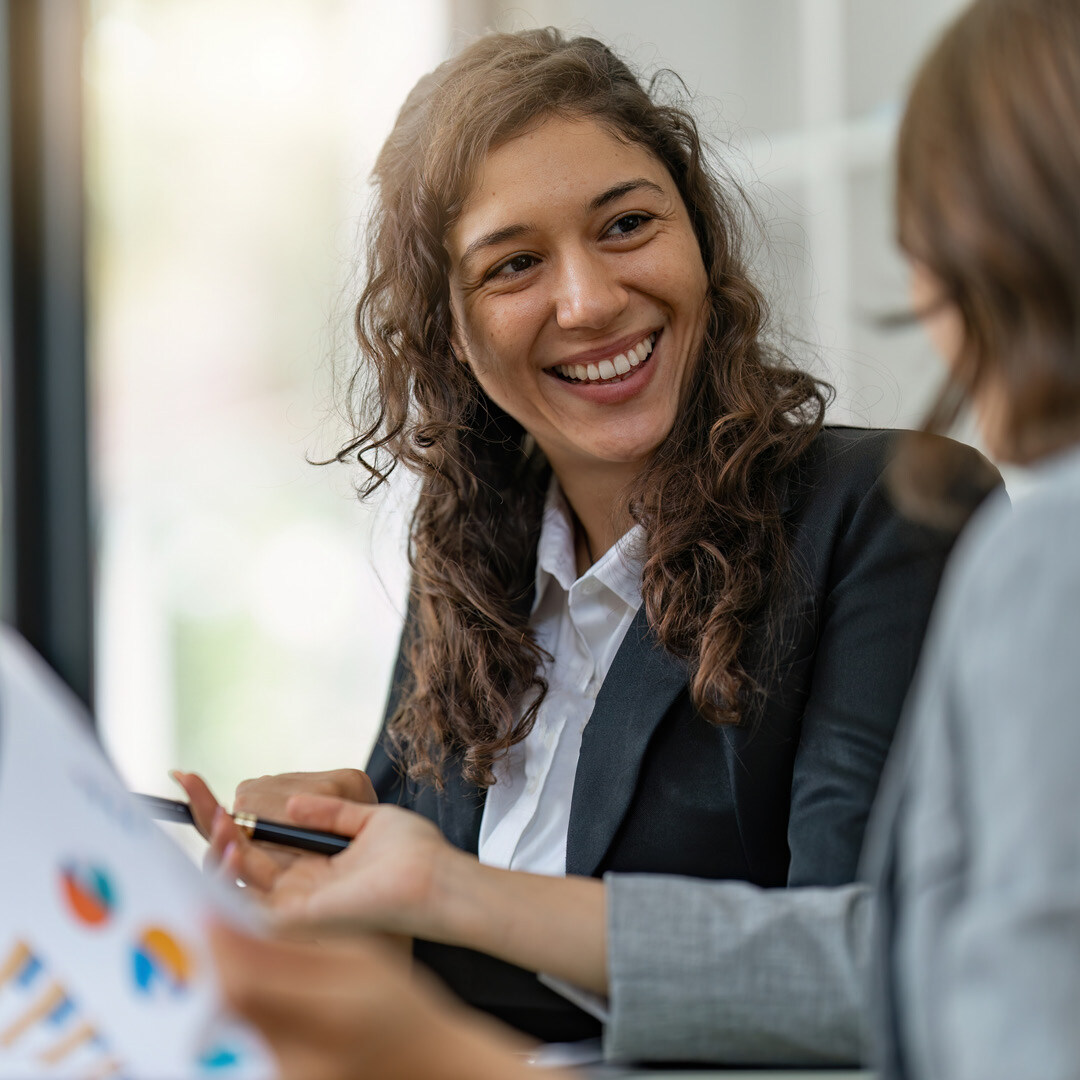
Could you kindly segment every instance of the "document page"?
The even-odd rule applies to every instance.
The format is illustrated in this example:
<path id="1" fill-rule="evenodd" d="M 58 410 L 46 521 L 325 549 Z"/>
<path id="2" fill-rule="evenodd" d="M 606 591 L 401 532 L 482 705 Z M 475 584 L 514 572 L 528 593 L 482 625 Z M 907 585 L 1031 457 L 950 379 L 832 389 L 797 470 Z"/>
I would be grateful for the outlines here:
<path id="1" fill-rule="evenodd" d="M 0 1078 L 58 1077 L 91 1080 L 189 1080 L 202 1077 L 269 1078 L 275 1074 L 271 1056 L 255 1032 L 224 1014 L 204 930 L 213 917 L 259 932 L 255 913 L 236 890 L 203 875 L 131 798 L 90 733 L 81 705 L 27 645 L 8 628 L 0 628 Z"/>

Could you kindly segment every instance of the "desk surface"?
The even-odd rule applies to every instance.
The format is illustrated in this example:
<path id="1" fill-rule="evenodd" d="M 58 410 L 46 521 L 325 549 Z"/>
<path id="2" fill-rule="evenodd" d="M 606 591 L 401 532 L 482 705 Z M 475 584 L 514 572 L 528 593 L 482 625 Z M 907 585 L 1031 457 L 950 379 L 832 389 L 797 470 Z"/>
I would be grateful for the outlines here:
<path id="1" fill-rule="evenodd" d="M 702 1069 L 692 1068 L 676 1070 L 668 1069 L 655 1070 L 639 1069 L 625 1069 L 608 1066 L 586 1069 L 585 1075 L 596 1080 L 663 1080 L 795 1080 L 799 1078 L 806 1080 L 873 1080 L 873 1073 L 861 1070 L 772 1070 Z"/>
<path id="2" fill-rule="evenodd" d="M 875 1080 L 872 1072 L 859 1069 L 827 1068 L 822 1069 L 800 1068 L 753 1069 L 734 1067 L 700 1066 L 674 1066 L 651 1068 L 603 1064 L 599 1038 L 566 1044 L 548 1044 L 532 1054 L 531 1063 L 538 1066 L 538 1072 L 542 1074 L 545 1067 L 563 1066 L 590 1080 L 799 1080 Z"/>

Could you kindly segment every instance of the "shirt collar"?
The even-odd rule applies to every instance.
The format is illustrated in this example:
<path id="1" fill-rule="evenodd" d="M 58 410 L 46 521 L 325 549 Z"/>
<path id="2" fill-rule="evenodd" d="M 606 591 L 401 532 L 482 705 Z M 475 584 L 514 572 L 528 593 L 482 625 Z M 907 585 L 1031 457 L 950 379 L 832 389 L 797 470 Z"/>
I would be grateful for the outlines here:
<path id="1" fill-rule="evenodd" d="M 537 550 L 534 610 L 538 606 L 549 583 L 554 580 L 568 593 L 577 580 L 574 534 L 571 512 L 556 478 L 552 476 L 546 498 Z M 634 525 L 595 563 L 580 576 L 582 581 L 592 577 L 608 588 L 628 606 L 636 609 L 641 604 L 641 582 L 645 535 L 641 525 Z"/>

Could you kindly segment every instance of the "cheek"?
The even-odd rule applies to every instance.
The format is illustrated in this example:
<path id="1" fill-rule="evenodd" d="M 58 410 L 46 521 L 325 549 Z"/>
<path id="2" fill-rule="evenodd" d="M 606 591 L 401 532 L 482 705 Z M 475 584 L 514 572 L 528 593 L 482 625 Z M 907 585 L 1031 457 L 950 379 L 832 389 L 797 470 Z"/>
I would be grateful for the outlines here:
<path id="1" fill-rule="evenodd" d="M 459 334 L 463 352 L 479 379 L 511 379 L 528 363 L 530 346 L 535 336 L 535 318 L 524 298 L 510 297 L 498 297 L 497 301 L 471 313 L 464 321 L 464 331 Z"/>
<path id="2" fill-rule="evenodd" d="M 950 368 L 954 368 L 959 360 L 964 343 L 963 324 L 958 310 L 953 305 L 948 305 L 923 318 L 923 326 L 936 350 Z"/>
<path id="3" fill-rule="evenodd" d="M 647 245 L 632 255 L 621 255 L 620 271 L 631 285 L 668 303 L 688 308 L 704 299 L 707 288 L 707 276 L 697 247 L 680 242 L 665 243 L 662 249 Z"/>
<path id="4" fill-rule="evenodd" d="M 944 299 L 944 290 L 939 280 L 919 262 L 912 262 L 910 269 L 910 296 L 913 309 L 918 315 L 925 331 L 935 349 L 950 368 L 954 367 L 960 356 L 964 344 L 963 321 L 958 308 L 952 303 Z"/>

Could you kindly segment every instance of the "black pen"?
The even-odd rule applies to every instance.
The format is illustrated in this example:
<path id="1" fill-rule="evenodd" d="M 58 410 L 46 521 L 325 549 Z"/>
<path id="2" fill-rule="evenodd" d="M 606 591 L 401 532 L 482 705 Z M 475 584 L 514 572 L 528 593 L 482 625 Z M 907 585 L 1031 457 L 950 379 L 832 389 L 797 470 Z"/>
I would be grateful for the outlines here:
<path id="1" fill-rule="evenodd" d="M 350 842 L 350 838 L 336 833 L 299 827 L 260 819 L 248 813 L 231 814 L 233 820 L 249 839 L 269 842 L 319 854 L 334 855 L 345 849 Z M 194 819 L 189 805 L 181 801 L 150 795 L 136 793 L 135 797 L 155 819 L 194 825 Z"/>

